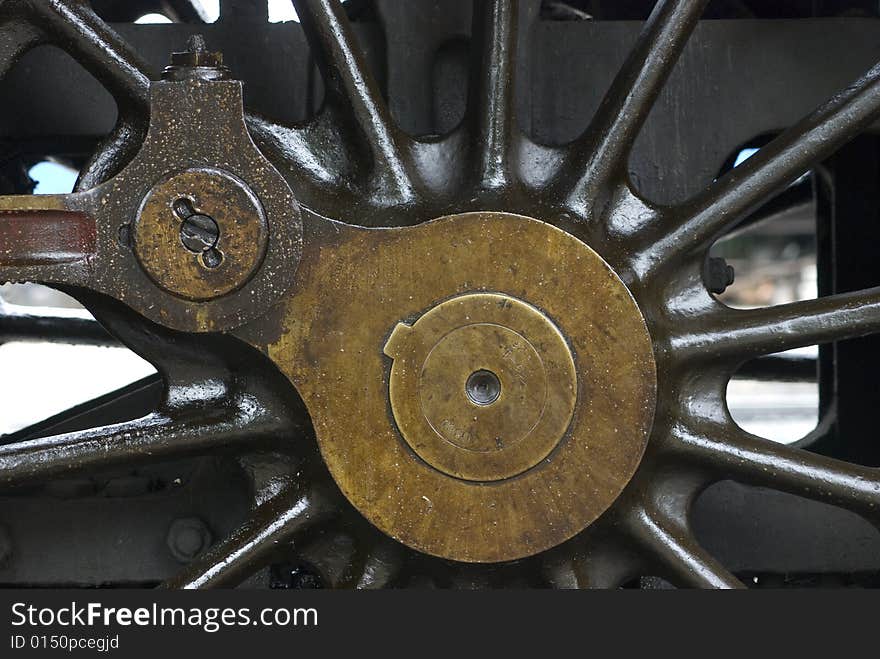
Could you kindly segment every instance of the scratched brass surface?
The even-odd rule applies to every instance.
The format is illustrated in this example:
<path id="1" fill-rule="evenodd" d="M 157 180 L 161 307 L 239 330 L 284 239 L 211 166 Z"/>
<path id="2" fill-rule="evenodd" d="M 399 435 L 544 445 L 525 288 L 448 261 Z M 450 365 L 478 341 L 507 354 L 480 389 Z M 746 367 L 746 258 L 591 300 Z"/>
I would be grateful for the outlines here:
<path id="1" fill-rule="evenodd" d="M 133 246 L 138 261 L 153 281 L 166 290 L 185 299 L 202 301 L 225 295 L 240 288 L 252 277 L 265 256 L 269 231 L 261 205 L 250 189 L 238 177 L 214 168 L 200 168 L 181 171 L 167 177 L 152 188 L 140 206 L 138 216 L 133 225 Z M 172 206 L 181 199 L 188 199 L 195 213 L 202 213 L 212 218 L 219 228 L 219 239 L 214 247 L 222 256 L 222 261 L 215 267 L 207 267 L 202 253 L 195 253 L 183 248 L 180 237 L 182 218 L 175 214 Z"/>
<path id="2" fill-rule="evenodd" d="M 383 350 L 393 361 L 389 382 L 390 401 L 397 427 L 412 449 L 431 466 L 450 475 L 471 481 L 494 481 L 515 476 L 536 465 L 552 451 L 565 433 L 573 414 L 577 392 L 577 379 L 572 355 L 557 327 L 537 309 L 506 295 L 484 293 L 459 296 L 438 304 L 412 324 L 398 323 Z M 480 372 L 492 374 L 500 385 L 498 395 L 491 403 L 479 404 L 465 390 L 470 377 Z"/>
<path id="3" fill-rule="evenodd" d="M 632 476 L 643 454 L 654 412 L 656 388 L 655 362 L 646 325 L 630 293 L 608 265 L 592 250 L 568 234 L 539 221 L 508 213 L 459 214 L 411 228 L 370 230 L 315 219 L 307 227 L 304 251 L 292 292 L 275 312 L 280 338 L 263 342 L 254 335 L 249 340 L 268 353 L 299 391 L 311 415 L 324 460 L 344 495 L 376 526 L 403 543 L 430 554 L 461 561 L 496 562 L 528 556 L 557 545 L 582 530 L 608 508 Z M 508 296 L 536 310 L 562 335 L 577 373 L 557 384 L 576 382 L 576 404 L 566 431 L 538 463 L 511 477 L 494 480 L 468 480 L 451 475 L 422 459 L 403 437 L 394 418 L 388 394 L 393 360 L 383 353 L 392 331 L 402 322 L 413 325 L 434 307 L 458 296 L 489 292 Z M 477 323 L 500 320 L 476 304 Z M 452 380 L 461 379 L 460 365 Z"/>

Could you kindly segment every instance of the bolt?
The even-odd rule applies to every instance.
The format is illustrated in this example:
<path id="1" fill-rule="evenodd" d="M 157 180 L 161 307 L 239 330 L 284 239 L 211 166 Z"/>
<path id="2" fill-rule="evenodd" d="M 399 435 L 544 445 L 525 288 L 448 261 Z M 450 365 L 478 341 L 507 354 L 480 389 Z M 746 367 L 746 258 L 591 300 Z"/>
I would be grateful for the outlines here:
<path id="1" fill-rule="evenodd" d="M 188 38 L 185 52 L 172 52 L 170 65 L 163 71 L 163 79 L 177 81 L 190 79 L 209 80 L 225 79 L 229 77 L 229 70 L 223 66 L 223 58 L 222 53 L 208 50 L 204 37 L 200 34 L 193 34 Z"/>
<path id="2" fill-rule="evenodd" d="M 166 541 L 169 549 L 174 558 L 182 563 L 187 563 L 209 547 L 212 541 L 212 535 L 208 527 L 201 519 L 194 517 L 180 518 L 173 521 L 169 528 Z"/>
<path id="3" fill-rule="evenodd" d="M 205 252 L 213 248 L 216 244 L 219 238 L 219 229 L 216 222 L 211 217 L 201 214 L 193 214 L 185 219 L 181 224 L 180 233 L 181 241 L 186 248 L 195 253 L 200 253 Z"/>
<path id="4" fill-rule="evenodd" d="M 727 264 L 726 259 L 719 257 L 710 257 L 704 262 L 703 275 L 703 279 L 706 286 L 712 293 L 719 294 L 724 293 L 727 287 L 733 284 L 735 279 L 735 272 L 733 267 Z"/>

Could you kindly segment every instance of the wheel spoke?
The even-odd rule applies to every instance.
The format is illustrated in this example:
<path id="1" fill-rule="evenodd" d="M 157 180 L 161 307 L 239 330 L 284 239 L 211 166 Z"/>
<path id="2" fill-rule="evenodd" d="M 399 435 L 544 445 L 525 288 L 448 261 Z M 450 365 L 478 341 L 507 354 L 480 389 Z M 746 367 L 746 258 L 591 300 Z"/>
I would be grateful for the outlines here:
<path id="1" fill-rule="evenodd" d="M 327 187 L 335 181 L 335 174 L 327 168 L 319 154 L 320 148 L 313 145 L 308 128 L 281 126 L 257 115 L 247 113 L 246 121 L 249 132 L 261 151 L 291 176 L 302 181 L 303 185 L 315 187 Z"/>
<path id="2" fill-rule="evenodd" d="M 826 158 L 880 117 L 880 63 L 859 80 L 813 113 L 799 122 L 713 184 L 702 193 L 671 213 L 674 217 L 666 219 L 686 218 L 646 249 L 646 264 L 649 270 L 673 259 L 682 254 L 708 248 L 714 241 L 739 222 L 743 217 L 805 173 L 811 166 Z"/>
<path id="3" fill-rule="evenodd" d="M 148 115 L 150 71 L 148 66 L 124 40 L 96 15 L 88 4 L 77 0 L 26 0 L 36 16 L 38 26 L 47 32 L 56 44 L 70 54 L 102 83 L 114 97 L 123 110 L 138 111 L 145 119 Z"/>
<path id="4" fill-rule="evenodd" d="M 568 202 L 572 207 L 584 209 L 609 182 L 614 177 L 623 179 L 629 155 L 636 138 L 705 7 L 707 0 L 658 0 L 630 54 L 617 75 L 583 137 L 571 146 L 563 172 Z"/>
<path id="5" fill-rule="evenodd" d="M 674 351 L 683 358 L 688 359 L 740 362 L 750 358 L 816 344 L 865 336 L 880 331 L 880 287 L 850 293 L 838 294 L 817 299 L 757 309 L 743 310 L 726 309 L 715 313 L 708 319 L 694 321 L 697 330 L 673 336 L 671 343 Z"/>
<path id="6" fill-rule="evenodd" d="M 750 435 L 732 424 L 726 425 L 710 422 L 701 422 L 694 427 L 676 426 L 670 440 L 670 447 L 673 452 L 714 472 L 719 479 L 730 479 L 746 484 L 766 487 L 841 507 L 862 515 L 872 521 L 877 521 L 877 513 L 880 508 L 880 474 L 877 470 L 829 458 Z"/>
<path id="7" fill-rule="evenodd" d="M 402 546 L 391 540 L 383 538 L 377 541 L 369 550 L 363 562 L 356 584 L 356 589 L 376 589 L 387 588 L 398 575 L 402 566 L 403 558 Z"/>
<path id="8" fill-rule="evenodd" d="M 658 575 L 668 580 L 678 587 L 697 588 L 718 588 L 727 589 L 744 588 L 743 584 L 725 568 L 696 543 L 690 532 L 683 528 L 678 524 L 657 514 L 651 514 L 642 508 L 632 512 L 627 519 L 626 530 L 635 542 L 639 544 L 662 573 Z"/>
<path id="9" fill-rule="evenodd" d="M 573 557 L 569 556 L 543 561 L 542 572 L 545 578 L 552 588 L 560 590 L 572 590 L 589 588 L 591 583 L 589 575 L 585 574 L 581 563 Z"/>
<path id="10" fill-rule="evenodd" d="M 512 161 L 518 132 L 515 116 L 515 70 L 516 66 L 519 2 L 506 0 L 479 0 L 474 3 L 473 41 L 480 45 L 473 62 L 471 91 L 468 104 L 468 113 L 473 125 L 472 143 L 479 150 L 477 175 L 482 187 L 489 189 L 501 188 L 509 184 L 514 174 Z"/>
<path id="11" fill-rule="evenodd" d="M 0 18 L 0 80 L 4 77 L 23 54 L 32 48 L 40 44 L 43 38 L 38 29 L 24 21 L 18 19 Z"/>
<path id="12" fill-rule="evenodd" d="M 369 72 L 343 7 L 338 0 L 294 0 L 295 5 L 313 52 L 321 67 L 328 92 L 342 102 L 341 107 L 349 111 L 371 151 L 374 161 L 374 175 L 381 176 L 401 202 L 409 201 L 413 197 L 416 175 L 412 160 L 403 144 L 404 138 L 392 120 L 377 85 Z"/>
<path id="13" fill-rule="evenodd" d="M 247 404 L 238 409 L 206 410 L 176 413 L 173 418 L 157 412 L 140 419 L 84 431 L 72 432 L 0 446 L 0 487 L 10 487 L 43 481 L 56 477 L 113 467 L 150 463 L 225 450 L 241 450 L 263 448 L 266 443 L 283 437 L 285 433 L 269 415 L 261 415 L 253 405 Z"/>
<path id="14" fill-rule="evenodd" d="M 162 587 L 170 589 L 187 589 L 212 588 L 236 585 L 263 567 L 281 545 L 292 542 L 298 533 L 332 516 L 333 508 L 330 497 L 323 490 L 315 489 L 300 494 L 293 486 L 288 486 L 257 507 L 250 519 L 223 541 L 209 550 L 181 573 L 165 583 Z"/>

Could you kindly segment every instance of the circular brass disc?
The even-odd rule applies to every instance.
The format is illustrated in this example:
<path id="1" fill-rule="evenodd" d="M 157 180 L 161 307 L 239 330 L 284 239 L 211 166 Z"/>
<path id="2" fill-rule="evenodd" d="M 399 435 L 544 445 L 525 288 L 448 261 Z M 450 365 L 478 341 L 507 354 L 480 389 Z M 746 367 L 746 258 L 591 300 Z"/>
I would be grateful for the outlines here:
<path id="1" fill-rule="evenodd" d="M 448 475 L 472 481 L 494 481 L 512 477 L 540 463 L 558 444 L 568 426 L 574 411 L 577 388 L 574 361 L 562 335 L 547 317 L 533 307 L 506 294 L 466 294 L 441 303 L 422 316 L 414 325 L 397 324 L 383 351 L 394 360 L 390 376 L 390 400 L 397 426 L 410 446 L 424 461 Z M 498 381 L 499 393 L 491 402 L 476 403 L 466 390 L 470 376 L 483 371 Z"/>
<path id="2" fill-rule="evenodd" d="M 134 251 L 141 266 L 157 285 L 175 295 L 192 301 L 204 301 L 220 297 L 239 289 L 253 276 L 265 256 L 268 239 L 268 226 L 260 203 L 247 186 L 231 174 L 215 169 L 204 168 L 184 170 L 168 177 L 153 187 L 142 202 L 132 233 Z M 181 224 L 183 219 L 173 208 L 182 199 L 186 200 L 195 212 L 211 217 L 220 230 L 216 250 L 223 258 L 215 267 L 207 266 L 204 254 L 191 252 L 181 242 Z"/>
<path id="3" fill-rule="evenodd" d="M 652 345 L 644 319 L 628 289 L 597 253 L 569 234 L 537 220 L 511 214 L 483 212 L 451 216 L 414 227 L 377 231 L 335 224 L 313 229 L 297 275 L 296 293 L 280 310 L 281 338 L 265 348 L 297 388 L 309 410 L 324 461 L 345 496 L 377 528 L 419 551 L 457 561 L 496 562 L 517 559 L 549 549 L 582 531 L 611 505 L 632 477 L 643 455 L 655 410 L 656 374 Z M 501 391 L 494 391 L 491 376 L 483 383 L 484 409 L 473 409 L 462 396 L 472 373 L 493 372 Z M 507 360 L 504 353 L 515 344 L 516 361 Z"/>

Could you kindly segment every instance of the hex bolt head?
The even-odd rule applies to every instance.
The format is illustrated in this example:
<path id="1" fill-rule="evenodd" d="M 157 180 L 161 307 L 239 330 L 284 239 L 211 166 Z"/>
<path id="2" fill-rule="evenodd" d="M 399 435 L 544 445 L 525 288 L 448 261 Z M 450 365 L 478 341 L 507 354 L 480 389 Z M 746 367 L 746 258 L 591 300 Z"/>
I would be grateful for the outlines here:
<path id="1" fill-rule="evenodd" d="M 169 528 L 166 541 L 172 556 L 181 563 L 188 563 L 210 546 L 212 541 L 212 535 L 210 530 L 202 520 L 196 517 L 174 519 Z"/>

